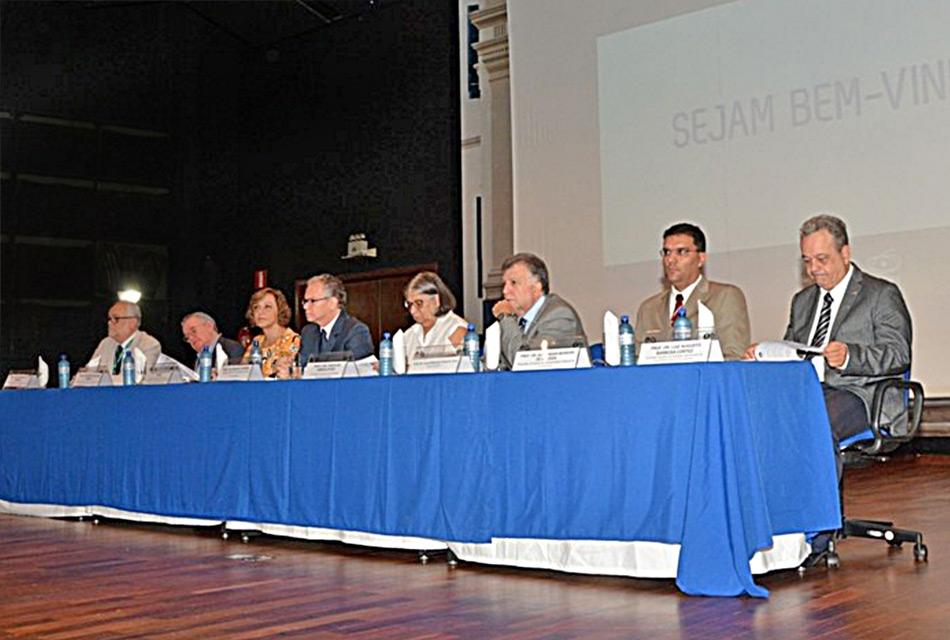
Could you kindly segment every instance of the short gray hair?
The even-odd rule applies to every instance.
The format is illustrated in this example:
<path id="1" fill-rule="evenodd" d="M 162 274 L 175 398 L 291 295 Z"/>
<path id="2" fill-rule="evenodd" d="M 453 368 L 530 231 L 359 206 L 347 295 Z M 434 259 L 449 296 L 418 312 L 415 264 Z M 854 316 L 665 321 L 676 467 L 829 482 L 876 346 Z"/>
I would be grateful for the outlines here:
<path id="1" fill-rule="evenodd" d="M 331 274 L 324 273 L 319 275 L 314 276 L 308 279 L 307 286 L 315 284 L 321 284 L 324 289 L 324 295 L 335 297 L 338 301 L 341 309 L 346 309 L 347 303 L 347 294 L 342 280 L 338 277 Z"/>
<path id="2" fill-rule="evenodd" d="M 841 250 L 843 246 L 848 245 L 849 241 L 846 224 L 839 218 L 830 214 L 819 214 L 810 218 L 803 223 L 800 229 L 800 239 L 822 230 L 827 230 L 833 239 L 837 250 Z"/>
<path id="3" fill-rule="evenodd" d="M 435 314 L 437 316 L 441 317 L 454 309 L 456 305 L 456 299 L 454 295 L 435 272 L 427 271 L 423 271 L 414 276 L 405 287 L 404 294 L 406 297 L 410 293 L 425 295 L 439 295 L 440 301 L 440 305 Z"/>
<path id="4" fill-rule="evenodd" d="M 212 325 L 213 330 L 217 331 L 216 321 L 209 314 L 200 311 L 196 311 L 188 314 L 184 316 L 181 322 L 182 327 L 190 318 L 197 318 L 203 321 L 203 323 Z"/>
<path id="5" fill-rule="evenodd" d="M 549 282 L 549 273 L 545 262 L 539 257 L 531 253 L 523 252 L 512 255 L 505 259 L 501 266 L 502 273 L 510 268 L 520 263 L 525 265 L 530 274 L 542 285 L 542 290 L 544 295 L 549 294 L 550 287 Z"/>

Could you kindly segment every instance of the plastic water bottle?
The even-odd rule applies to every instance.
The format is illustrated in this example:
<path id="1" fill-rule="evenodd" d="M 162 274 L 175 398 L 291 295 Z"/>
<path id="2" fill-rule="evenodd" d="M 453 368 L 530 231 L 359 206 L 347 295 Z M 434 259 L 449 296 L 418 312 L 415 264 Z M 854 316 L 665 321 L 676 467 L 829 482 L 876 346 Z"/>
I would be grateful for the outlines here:
<path id="1" fill-rule="evenodd" d="M 379 356 L 379 376 L 391 376 L 393 373 L 393 345 L 390 332 L 384 332 L 383 337 L 380 343 Z"/>
<path id="2" fill-rule="evenodd" d="M 250 356 L 250 364 L 255 365 L 260 368 L 263 362 L 263 358 L 259 343 L 257 339 L 253 339 L 252 346 Z"/>
<path id="3" fill-rule="evenodd" d="M 635 363 L 635 337 L 634 330 L 627 315 L 621 316 L 621 322 L 619 329 L 620 366 L 633 366 Z"/>
<path id="4" fill-rule="evenodd" d="M 64 389 L 69 388 L 70 382 L 70 365 L 66 354 L 61 354 L 57 365 L 58 379 L 58 384 L 59 388 Z"/>
<path id="5" fill-rule="evenodd" d="M 199 365 L 198 370 L 199 378 L 199 382 L 210 382 L 212 378 L 213 361 L 212 354 L 208 346 L 204 346 L 199 355 Z"/>
<path id="6" fill-rule="evenodd" d="M 692 324 L 686 314 L 686 307 L 682 307 L 677 311 L 677 316 L 673 324 L 673 340 L 678 341 L 692 339 Z"/>
<path id="7" fill-rule="evenodd" d="M 463 349 L 464 353 L 469 359 L 475 372 L 480 372 L 480 344 L 478 335 L 474 324 L 469 324 L 463 340 Z"/>
<path id="8" fill-rule="evenodd" d="M 121 368 L 123 385 L 127 386 L 136 384 L 136 367 L 134 358 L 132 354 L 131 350 L 126 350 L 122 362 Z"/>

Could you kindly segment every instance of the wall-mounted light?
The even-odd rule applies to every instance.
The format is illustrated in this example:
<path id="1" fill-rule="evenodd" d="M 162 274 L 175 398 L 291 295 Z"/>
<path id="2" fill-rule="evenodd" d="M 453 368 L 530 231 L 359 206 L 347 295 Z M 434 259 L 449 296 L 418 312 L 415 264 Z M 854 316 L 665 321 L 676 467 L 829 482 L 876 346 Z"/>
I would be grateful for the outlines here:
<path id="1" fill-rule="evenodd" d="M 142 296 L 141 292 L 135 289 L 130 288 L 118 292 L 118 300 L 128 302 L 135 304 L 139 302 Z"/>

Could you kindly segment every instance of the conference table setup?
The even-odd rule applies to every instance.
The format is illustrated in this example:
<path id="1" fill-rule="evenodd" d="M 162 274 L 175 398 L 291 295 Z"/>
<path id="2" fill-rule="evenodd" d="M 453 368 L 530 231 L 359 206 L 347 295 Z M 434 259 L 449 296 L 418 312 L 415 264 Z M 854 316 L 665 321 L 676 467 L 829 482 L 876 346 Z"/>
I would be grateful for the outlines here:
<path id="1" fill-rule="evenodd" d="M 808 362 L 734 362 L 466 374 L 85 388 L 0 392 L 0 513 L 56 517 L 95 515 L 188 525 L 221 524 L 230 529 L 412 550 L 448 550 L 464 561 L 595 574 L 674 579 L 684 594 L 768 596 L 752 575 L 797 567 L 809 553 L 807 534 L 839 528 L 841 520 L 832 441 L 820 383 Z"/>

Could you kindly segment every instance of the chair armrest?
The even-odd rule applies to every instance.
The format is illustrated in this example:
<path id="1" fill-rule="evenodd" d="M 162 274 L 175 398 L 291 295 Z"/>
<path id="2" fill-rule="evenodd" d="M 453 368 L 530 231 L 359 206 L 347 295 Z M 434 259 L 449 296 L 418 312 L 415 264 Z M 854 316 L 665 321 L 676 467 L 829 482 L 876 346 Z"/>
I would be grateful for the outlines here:
<path id="1" fill-rule="evenodd" d="M 872 455 L 880 453 L 888 442 L 897 443 L 907 442 L 914 438 L 921 422 L 923 408 L 924 396 L 922 385 L 915 381 L 893 378 L 880 382 L 876 386 L 871 408 L 871 418 L 870 427 L 874 435 L 874 443 L 866 447 L 861 447 L 863 452 Z M 907 433 L 899 436 L 883 431 L 881 426 L 884 401 L 886 394 L 893 390 L 910 394 L 909 405 L 907 409 Z"/>

